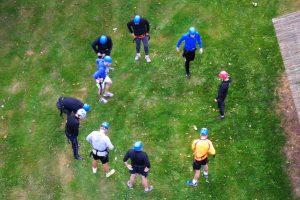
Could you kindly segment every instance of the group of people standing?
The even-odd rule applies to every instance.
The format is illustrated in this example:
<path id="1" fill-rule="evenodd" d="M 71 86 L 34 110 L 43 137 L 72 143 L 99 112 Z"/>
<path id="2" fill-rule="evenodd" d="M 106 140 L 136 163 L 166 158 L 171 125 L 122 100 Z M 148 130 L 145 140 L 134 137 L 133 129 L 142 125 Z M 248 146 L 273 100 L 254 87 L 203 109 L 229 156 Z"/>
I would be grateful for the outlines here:
<path id="1" fill-rule="evenodd" d="M 96 82 L 100 102 L 104 103 L 108 102 L 107 98 L 112 97 L 113 93 L 109 92 L 112 81 L 109 76 L 109 72 L 114 69 L 110 67 L 112 63 L 111 53 L 113 46 L 113 42 L 110 36 L 102 35 L 92 43 L 92 47 L 97 56 L 96 62 L 97 68 L 93 76 Z M 90 105 L 82 103 L 80 100 L 70 97 L 60 97 L 57 102 L 57 107 L 60 111 L 60 114 L 66 113 L 67 117 L 65 133 L 68 140 L 72 145 L 73 153 L 75 160 L 83 160 L 78 151 L 78 143 L 77 138 L 79 131 L 79 126 L 80 120 L 86 118 L 86 114 L 91 109 Z M 93 157 L 92 166 L 92 172 L 97 174 L 97 161 L 99 160 L 102 164 L 106 177 L 109 177 L 115 173 L 115 169 L 110 169 L 109 164 L 109 151 L 114 148 L 108 135 L 110 127 L 109 122 L 103 122 L 100 126 L 99 130 L 91 132 L 85 139 L 92 145 L 92 150 L 89 155 Z M 141 141 L 134 142 L 133 149 L 128 150 L 123 159 L 125 165 L 131 174 L 127 185 L 129 189 L 133 188 L 136 175 L 139 174 L 142 176 L 142 183 L 145 193 L 149 192 L 153 190 L 153 186 L 149 185 L 147 177 L 150 169 L 150 162 L 146 152 L 142 151 L 143 145 Z M 208 128 L 201 128 L 200 133 L 200 138 L 193 141 L 192 148 L 194 155 L 193 168 L 195 172 L 193 179 L 186 182 L 189 186 L 197 186 L 200 175 L 200 170 L 203 169 L 203 175 L 208 182 L 208 155 L 215 156 L 216 152 L 212 143 L 208 138 Z M 147 19 L 141 17 L 137 15 L 127 23 L 128 30 L 132 34 L 136 47 L 136 54 L 134 59 L 137 61 L 141 58 L 140 49 L 141 43 L 143 43 L 145 55 L 145 59 L 147 63 L 151 62 L 149 51 L 148 42 L 150 38 L 150 25 Z M 180 52 L 181 43 L 184 42 L 183 56 L 185 59 L 185 66 L 186 78 L 190 80 L 190 62 L 194 60 L 197 48 L 196 46 L 197 42 L 199 46 L 199 53 L 203 54 L 203 46 L 201 37 L 194 27 L 191 27 L 186 34 L 181 37 L 177 43 L 176 50 Z M 220 119 L 224 119 L 225 115 L 225 101 L 230 83 L 229 74 L 225 71 L 221 71 L 218 76 L 222 81 L 218 91 L 218 95 L 215 100 L 218 104 L 220 115 Z M 129 159 L 132 162 L 128 163 Z"/>

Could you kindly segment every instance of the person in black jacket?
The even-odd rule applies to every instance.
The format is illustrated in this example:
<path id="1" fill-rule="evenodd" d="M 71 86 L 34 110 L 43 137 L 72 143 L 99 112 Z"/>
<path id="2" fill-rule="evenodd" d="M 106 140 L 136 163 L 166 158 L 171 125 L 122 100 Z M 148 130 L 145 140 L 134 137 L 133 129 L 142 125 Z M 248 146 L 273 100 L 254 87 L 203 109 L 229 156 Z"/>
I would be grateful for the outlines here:
<path id="1" fill-rule="evenodd" d="M 140 49 L 141 41 L 143 42 L 145 54 L 145 58 L 148 63 L 152 62 L 151 61 L 149 55 L 148 41 L 150 37 L 149 35 L 150 27 L 148 20 L 144 18 L 142 18 L 138 15 L 136 15 L 133 20 L 129 21 L 127 24 L 128 29 L 134 38 L 134 40 L 136 44 L 136 53 L 135 60 L 139 60 L 140 56 L 141 57 L 140 53 Z"/>
<path id="2" fill-rule="evenodd" d="M 220 119 L 224 119 L 225 117 L 225 99 L 227 95 L 230 84 L 229 74 L 225 71 L 221 71 L 219 74 L 219 77 L 222 81 L 219 87 L 218 94 L 218 95 L 215 100 L 218 104 L 218 106 L 220 114 Z"/>
<path id="3" fill-rule="evenodd" d="M 127 183 L 127 187 L 128 185 L 129 189 L 133 189 L 134 179 L 135 181 L 136 174 L 138 174 L 142 175 L 142 184 L 144 188 L 144 192 L 147 193 L 153 190 L 153 186 L 149 186 L 147 178 L 148 172 L 150 169 L 150 162 L 146 153 L 141 150 L 143 146 L 141 141 L 137 141 L 139 142 L 135 142 L 133 149 L 128 150 L 123 160 L 131 175 L 129 180 Z M 131 164 L 127 164 L 128 159 L 131 159 Z"/>
<path id="4" fill-rule="evenodd" d="M 77 137 L 79 133 L 79 129 L 80 119 L 84 119 L 86 116 L 86 111 L 83 109 L 79 109 L 75 114 L 73 113 L 67 116 L 67 118 L 65 130 L 65 134 L 69 141 L 71 141 L 73 152 L 74 158 L 77 160 L 83 160 L 83 158 L 79 156 L 78 151 L 78 144 Z"/>
<path id="5" fill-rule="evenodd" d="M 113 43 L 111 37 L 104 35 L 102 35 L 96 39 L 92 44 L 92 47 L 94 51 L 97 55 L 98 57 L 102 59 L 103 58 L 107 55 L 109 56 L 111 52 L 113 45 Z"/>
<path id="6" fill-rule="evenodd" d="M 74 115 L 78 110 L 82 108 L 87 112 L 90 110 L 90 105 L 85 103 L 85 104 L 83 103 L 79 100 L 75 98 L 69 97 L 59 97 L 59 98 L 56 104 L 58 109 L 59 109 L 61 113 L 60 114 L 62 117 L 62 113 L 67 113 L 65 114 L 70 115 L 73 111 Z"/>

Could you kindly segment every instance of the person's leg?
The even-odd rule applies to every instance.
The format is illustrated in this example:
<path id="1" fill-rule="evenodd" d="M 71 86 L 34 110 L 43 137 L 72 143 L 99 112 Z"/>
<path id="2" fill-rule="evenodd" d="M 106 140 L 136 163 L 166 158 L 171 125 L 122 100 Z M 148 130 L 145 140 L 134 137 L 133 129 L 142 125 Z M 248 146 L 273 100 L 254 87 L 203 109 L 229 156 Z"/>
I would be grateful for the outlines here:
<path id="1" fill-rule="evenodd" d="M 203 172 L 204 177 L 207 179 L 208 177 L 208 164 L 207 164 L 203 166 L 204 171 Z"/>
<path id="2" fill-rule="evenodd" d="M 194 179 L 193 177 L 193 182 L 196 182 L 197 183 L 200 177 L 200 173 L 201 175 L 200 170 L 195 170 Z"/>
<path id="3" fill-rule="evenodd" d="M 137 38 L 135 39 L 136 47 L 136 54 L 140 54 L 140 48 L 141 42 L 141 38 Z"/>
<path id="4" fill-rule="evenodd" d="M 129 183 L 132 187 L 133 185 L 135 180 L 136 174 L 131 174 L 130 178 L 129 179 Z"/>
<path id="5" fill-rule="evenodd" d="M 218 106 L 221 119 L 224 118 L 225 105 L 224 100 L 218 100 Z"/>
<path id="6" fill-rule="evenodd" d="M 92 164 L 92 169 L 93 173 L 96 173 L 97 171 L 97 160 L 93 159 Z"/>
<path id="7" fill-rule="evenodd" d="M 108 173 L 109 171 L 109 165 L 110 164 L 107 163 L 103 164 L 103 169 L 105 173 Z"/>
<path id="8" fill-rule="evenodd" d="M 149 187 L 148 181 L 147 178 L 148 177 L 142 176 L 142 184 L 144 188 L 144 190 L 147 190 Z"/>
<path id="9" fill-rule="evenodd" d="M 148 43 L 148 39 L 149 38 L 146 37 L 142 38 L 145 54 L 145 55 L 149 55 L 149 50 Z"/>
<path id="10" fill-rule="evenodd" d="M 68 137 L 71 142 L 73 151 L 74 158 L 76 159 L 80 159 L 81 158 L 78 154 L 78 144 L 77 137 L 75 136 L 69 135 Z"/>

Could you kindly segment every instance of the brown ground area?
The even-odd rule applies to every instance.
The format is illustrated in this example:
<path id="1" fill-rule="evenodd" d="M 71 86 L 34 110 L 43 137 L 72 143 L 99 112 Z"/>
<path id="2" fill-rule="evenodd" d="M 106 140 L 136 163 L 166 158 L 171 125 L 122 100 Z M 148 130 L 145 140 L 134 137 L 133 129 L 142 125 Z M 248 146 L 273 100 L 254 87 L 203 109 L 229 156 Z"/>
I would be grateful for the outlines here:
<path id="1" fill-rule="evenodd" d="M 284 152 L 287 158 L 287 171 L 293 187 L 293 192 L 296 197 L 300 197 L 300 124 L 298 120 L 296 109 L 294 104 L 291 92 L 289 86 L 289 84 L 286 73 L 284 73 L 281 78 L 280 83 L 281 81 L 281 86 L 277 90 L 279 97 L 278 112 L 282 115 L 281 126 L 285 131 L 287 139 L 284 149 Z"/>

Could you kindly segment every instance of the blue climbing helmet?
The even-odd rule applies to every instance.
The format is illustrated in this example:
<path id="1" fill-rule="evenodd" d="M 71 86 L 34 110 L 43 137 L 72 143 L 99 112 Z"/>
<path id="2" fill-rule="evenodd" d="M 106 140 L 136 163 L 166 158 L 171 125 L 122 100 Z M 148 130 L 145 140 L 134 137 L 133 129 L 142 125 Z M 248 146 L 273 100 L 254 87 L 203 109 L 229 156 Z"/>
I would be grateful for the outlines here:
<path id="1" fill-rule="evenodd" d="M 112 59 L 111 56 L 105 56 L 104 58 L 104 62 L 112 63 Z"/>
<path id="2" fill-rule="evenodd" d="M 101 125 L 101 127 L 104 127 L 105 129 L 109 129 L 110 127 L 109 123 L 107 122 L 103 122 Z"/>
<path id="3" fill-rule="evenodd" d="M 91 108 L 91 106 L 90 105 L 85 103 L 83 106 L 83 109 L 87 112 L 89 112 Z"/>
<path id="4" fill-rule="evenodd" d="M 133 146 L 134 151 L 141 151 L 143 146 L 142 142 L 140 141 L 138 141 L 134 143 L 134 148 Z"/>
<path id="5" fill-rule="evenodd" d="M 196 29 L 194 27 L 190 27 L 189 30 L 189 34 L 191 35 L 195 35 L 196 33 Z"/>
<path id="6" fill-rule="evenodd" d="M 107 37 L 104 35 L 103 34 L 100 38 L 100 43 L 102 44 L 106 44 L 107 40 Z"/>
<path id="7" fill-rule="evenodd" d="M 206 128 L 201 128 L 200 133 L 200 135 L 207 136 L 208 134 L 208 129 Z"/>
<path id="8" fill-rule="evenodd" d="M 135 15 L 133 20 L 135 24 L 139 24 L 141 20 L 141 17 L 139 15 Z"/>

